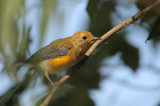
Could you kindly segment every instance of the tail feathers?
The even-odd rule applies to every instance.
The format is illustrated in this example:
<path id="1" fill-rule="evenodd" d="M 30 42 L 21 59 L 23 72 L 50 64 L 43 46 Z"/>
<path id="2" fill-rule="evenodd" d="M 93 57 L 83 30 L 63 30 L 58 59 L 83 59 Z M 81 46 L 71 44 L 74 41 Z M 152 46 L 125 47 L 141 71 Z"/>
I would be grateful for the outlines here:
<path id="1" fill-rule="evenodd" d="M 20 62 L 16 64 L 16 67 L 19 68 L 22 66 L 30 67 L 31 69 L 32 66 L 24 62 Z"/>
<path id="2" fill-rule="evenodd" d="M 20 62 L 16 64 L 16 67 L 20 67 L 25 65 L 25 63 L 21 62 Z"/>

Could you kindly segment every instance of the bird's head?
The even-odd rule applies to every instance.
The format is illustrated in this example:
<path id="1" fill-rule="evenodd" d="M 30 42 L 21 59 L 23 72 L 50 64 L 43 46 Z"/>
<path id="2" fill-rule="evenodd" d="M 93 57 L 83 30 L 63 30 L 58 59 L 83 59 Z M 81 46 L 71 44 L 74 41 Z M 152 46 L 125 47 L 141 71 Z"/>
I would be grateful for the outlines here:
<path id="1" fill-rule="evenodd" d="M 83 48 L 88 48 L 88 46 L 89 46 L 95 42 L 95 41 L 100 40 L 100 38 L 93 36 L 90 32 L 86 31 L 79 31 L 75 33 L 73 33 L 75 34 L 71 36 L 72 39 L 75 44 Z"/>

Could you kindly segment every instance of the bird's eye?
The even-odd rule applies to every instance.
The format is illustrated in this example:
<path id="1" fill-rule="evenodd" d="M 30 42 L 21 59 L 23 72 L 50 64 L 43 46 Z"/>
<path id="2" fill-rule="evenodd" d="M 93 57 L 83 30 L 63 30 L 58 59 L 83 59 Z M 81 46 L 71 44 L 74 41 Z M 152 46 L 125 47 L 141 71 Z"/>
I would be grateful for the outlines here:
<path id="1" fill-rule="evenodd" d="M 85 36 L 81 37 L 85 40 L 87 37 Z"/>

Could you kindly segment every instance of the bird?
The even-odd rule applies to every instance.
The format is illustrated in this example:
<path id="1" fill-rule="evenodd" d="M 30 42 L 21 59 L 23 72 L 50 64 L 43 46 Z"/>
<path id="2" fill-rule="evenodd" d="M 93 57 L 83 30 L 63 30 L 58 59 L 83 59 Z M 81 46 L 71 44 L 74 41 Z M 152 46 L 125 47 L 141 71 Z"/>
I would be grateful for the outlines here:
<path id="1" fill-rule="evenodd" d="M 71 67 L 75 65 L 84 57 L 85 53 L 90 45 L 94 43 L 95 41 L 100 40 L 100 38 L 93 36 L 90 32 L 86 31 L 79 31 L 73 34 L 73 35 L 66 38 L 64 38 L 58 39 L 52 42 L 48 45 L 42 48 L 35 53 L 30 57 L 27 59 L 23 61 L 18 63 L 18 66 L 29 66 L 27 67 L 33 68 L 37 67 L 41 69 L 44 73 L 44 75 L 53 86 L 54 84 L 50 78 L 49 75 L 59 73 L 70 68 Z"/>

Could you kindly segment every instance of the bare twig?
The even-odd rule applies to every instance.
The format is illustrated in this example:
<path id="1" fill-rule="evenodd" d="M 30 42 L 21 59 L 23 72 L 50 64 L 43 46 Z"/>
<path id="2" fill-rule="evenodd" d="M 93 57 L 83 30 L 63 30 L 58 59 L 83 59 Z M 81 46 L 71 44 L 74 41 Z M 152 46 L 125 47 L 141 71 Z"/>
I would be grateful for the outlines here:
<path id="1" fill-rule="evenodd" d="M 50 102 L 52 98 L 55 94 L 55 93 L 60 87 L 64 82 L 65 84 L 65 80 L 66 82 L 70 77 L 70 75 L 65 75 L 64 77 L 60 79 L 56 85 L 54 86 L 52 90 L 49 94 L 45 100 L 40 106 L 48 106 L 48 105 Z"/>
<path id="2" fill-rule="evenodd" d="M 86 54 L 88 56 L 90 56 L 93 52 L 101 43 L 112 35 L 116 33 L 125 28 L 137 20 L 141 18 L 150 11 L 154 9 L 155 8 L 160 5 L 160 0 L 157 0 L 157 1 L 146 8 L 139 12 L 133 16 L 129 18 L 123 22 L 113 28 L 101 37 L 102 40 L 99 40 L 94 43 L 89 49 Z"/>
<path id="3" fill-rule="evenodd" d="M 157 1 L 141 11 L 142 12 L 139 12 L 133 16 L 121 23 L 113 28 L 101 37 L 102 40 L 99 40 L 94 43 L 89 49 L 86 53 L 86 55 L 85 53 L 86 57 L 89 57 L 100 44 L 114 34 L 125 28 L 137 20 L 141 18 L 150 11 L 157 7 L 159 4 L 160 6 L 160 0 L 157 0 Z M 41 105 L 42 106 L 48 106 L 48 105 L 53 97 L 53 95 L 54 97 L 56 93 L 60 86 L 64 84 L 72 75 L 75 75 L 73 74 L 67 74 L 69 75 L 65 75 L 64 77 L 60 79 L 58 84 L 54 87 L 45 100 Z M 79 64 L 78 62 L 78 68 L 80 68 L 88 58 L 84 58 Z M 75 74 L 76 71 L 77 70 L 73 70 Z"/>

